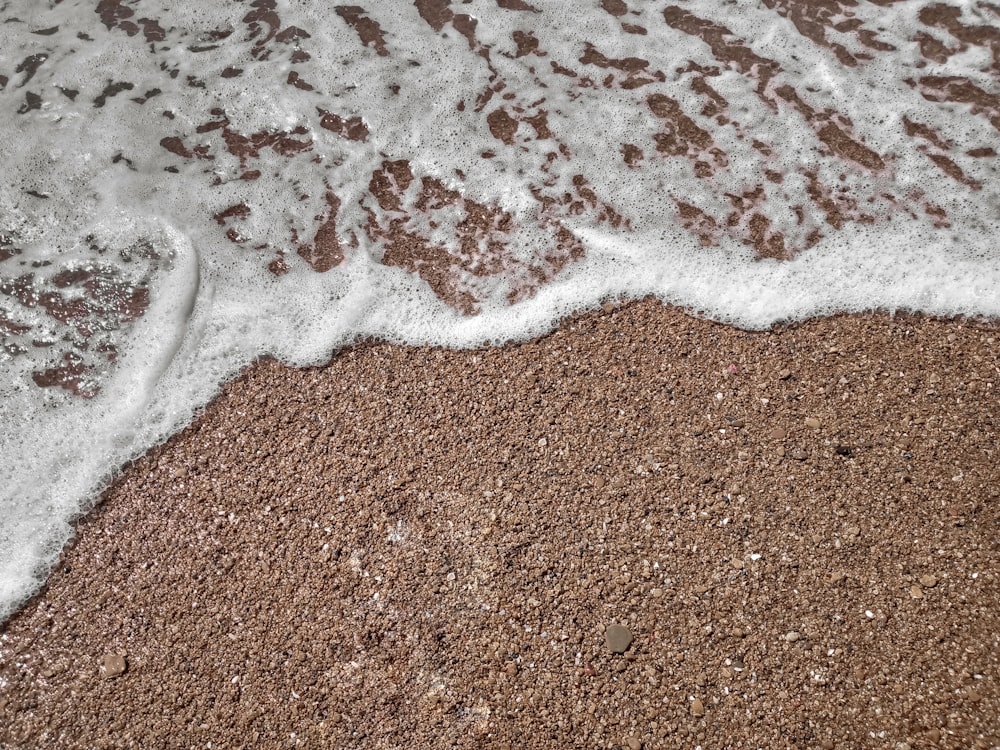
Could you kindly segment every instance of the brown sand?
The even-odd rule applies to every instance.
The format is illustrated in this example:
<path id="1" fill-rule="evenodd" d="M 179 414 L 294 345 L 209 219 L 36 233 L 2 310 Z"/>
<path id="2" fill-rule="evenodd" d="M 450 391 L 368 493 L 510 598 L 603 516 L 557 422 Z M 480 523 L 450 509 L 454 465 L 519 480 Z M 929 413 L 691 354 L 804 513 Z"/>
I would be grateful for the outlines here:
<path id="1" fill-rule="evenodd" d="M 645 301 L 574 318 L 544 339 L 505 348 L 457 352 L 376 344 L 351 348 L 324 368 L 294 370 L 263 361 L 236 379 L 191 427 L 131 465 L 87 519 L 44 590 L 6 625 L 0 646 L 0 747 L 302 747 L 949 748 L 996 747 L 1000 741 L 1000 519 L 997 456 L 1000 333 L 995 326 L 911 317 L 840 316 L 766 333 L 741 332 Z M 612 636 L 633 639 L 624 655 L 612 653 L 604 635 L 613 623 Z"/>

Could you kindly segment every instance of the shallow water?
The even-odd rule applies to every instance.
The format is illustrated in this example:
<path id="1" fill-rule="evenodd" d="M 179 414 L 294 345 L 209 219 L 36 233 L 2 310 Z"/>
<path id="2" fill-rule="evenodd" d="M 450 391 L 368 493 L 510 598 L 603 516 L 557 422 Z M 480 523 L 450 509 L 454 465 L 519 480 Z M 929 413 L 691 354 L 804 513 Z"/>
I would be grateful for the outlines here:
<path id="1" fill-rule="evenodd" d="M 0 190 L 0 448 L 0 620 L 37 587 L 70 534 L 70 520 L 90 503 L 116 467 L 181 427 L 240 367 L 268 352 L 293 363 L 317 363 L 359 335 L 466 347 L 536 335 L 570 312 L 610 298 L 651 294 L 736 326 L 755 327 L 843 310 L 902 309 L 949 315 L 1000 315 L 1000 228 L 996 152 L 1000 145 L 1000 4 L 883 0 L 646 3 L 501 0 L 388 2 L 319 7 L 278 0 L 192 4 L 117 0 L 11 1 L 0 3 L 0 156 L 7 175 Z"/>

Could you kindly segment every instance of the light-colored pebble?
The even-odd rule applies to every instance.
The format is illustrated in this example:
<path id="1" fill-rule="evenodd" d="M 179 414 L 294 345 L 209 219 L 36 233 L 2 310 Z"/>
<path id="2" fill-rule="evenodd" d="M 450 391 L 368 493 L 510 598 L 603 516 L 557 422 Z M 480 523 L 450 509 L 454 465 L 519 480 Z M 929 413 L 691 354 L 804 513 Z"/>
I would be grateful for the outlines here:
<path id="1" fill-rule="evenodd" d="M 116 653 L 108 653 L 102 659 L 99 670 L 101 676 L 108 679 L 117 677 L 124 673 L 127 667 L 127 664 L 125 655 Z"/>
<path id="2" fill-rule="evenodd" d="M 608 626 L 605 632 L 605 636 L 607 647 L 614 653 L 619 654 L 623 654 L 627 651 L 633 640 L 633 636 L 631 632 L 627 627 L 617 624 L 613 624 Z"/>

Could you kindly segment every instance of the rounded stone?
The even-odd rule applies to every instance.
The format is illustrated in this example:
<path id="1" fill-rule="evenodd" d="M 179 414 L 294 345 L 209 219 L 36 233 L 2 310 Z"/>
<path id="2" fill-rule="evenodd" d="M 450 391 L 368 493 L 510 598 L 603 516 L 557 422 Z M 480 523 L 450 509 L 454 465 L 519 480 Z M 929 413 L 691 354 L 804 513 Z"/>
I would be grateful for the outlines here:
<path id="1" fill-rule="evenodd" d="M 608 648 L 614 653 L 619 654 L 623 654 L 627 651 L 633 640 L 633 636 L 631 632 L 627 627 L 617 624 L 613 624 L 608 626 L 605 632 L 605 637 Z"/>
<path id="2" fill-rule="evenodd" d="M 127 665 L 125 655 L 113 653 L 109 653 L 104 656 L 100 665 L 100 673 L 103 678 L 112 678 L 120 676 L 126 669 Z"/>

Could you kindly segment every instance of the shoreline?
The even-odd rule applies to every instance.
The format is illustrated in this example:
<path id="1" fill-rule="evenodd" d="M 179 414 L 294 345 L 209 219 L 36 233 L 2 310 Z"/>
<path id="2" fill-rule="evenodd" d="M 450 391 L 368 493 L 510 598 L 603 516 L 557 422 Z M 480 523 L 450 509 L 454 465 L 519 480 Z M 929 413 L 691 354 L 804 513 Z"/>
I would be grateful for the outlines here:
<path id="1" fill-rule="evenodd" d="M 995 323 L 881 314 L 832 316 L 755 332 L 729 328 L 647 299 L 571 316 L 542 338 L 492 349 L 446 350 L 365 342 L 338 352 L 327 366 L 294 369 L 263 359 L 229 382 L 191 425 L 126 468 L 82 520 L 45 587 L 0 628 L 0 743 L 10 747 L 186 744 L 265 747 L 328 746 L 637 747 L 994 747 L 1000 743 L 1000 659 L 996 642 L 1000 611 L 995 533 L 1000 517 L 995 456 L 1000 331 Z M 632 640 L 620 655 L 605 640 L 610 624 L 627 627 Z"/>

